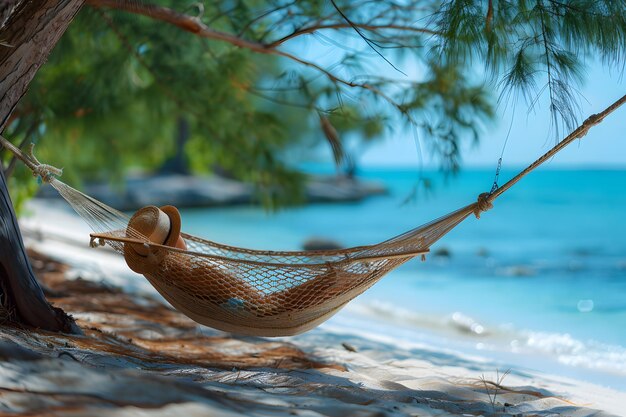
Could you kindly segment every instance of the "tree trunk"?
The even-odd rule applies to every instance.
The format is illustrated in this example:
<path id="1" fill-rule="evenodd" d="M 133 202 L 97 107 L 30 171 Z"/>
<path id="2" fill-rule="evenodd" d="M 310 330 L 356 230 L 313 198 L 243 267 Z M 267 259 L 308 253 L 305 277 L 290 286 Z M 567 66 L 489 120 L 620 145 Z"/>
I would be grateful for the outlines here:
<path id="1" fill-rule="evenodd" d="M 0 133 L 4 129 L 19 101 L 26 92 L 29 84 L 82 5 L 83 0 L 24 0 L 12 2 L 16 5 L 0 32 Z M 66 332 L 78 330 L 72 319 L 61 310 L 53 307 L 48 303 L 34 275 L 26 254 L 15 214 L 9 195 L 5 178 L 0 169 L 0 297 L 5 311 L 14 312 L 13 318 L 24 324 L 52 331 L 62 331 Z"/>
<path id="2" fill-rule="evenodd" d="M 185 146 L 191 136 L 189 121 L 184 116 L 179 116 L 177 122 L 177 127 L 175 141 L 175 154 L 165 162 L 159 170 L 159 174 L 174 174 L 189 175 L 190 173 L 189 164 L 185 152 Z"/>

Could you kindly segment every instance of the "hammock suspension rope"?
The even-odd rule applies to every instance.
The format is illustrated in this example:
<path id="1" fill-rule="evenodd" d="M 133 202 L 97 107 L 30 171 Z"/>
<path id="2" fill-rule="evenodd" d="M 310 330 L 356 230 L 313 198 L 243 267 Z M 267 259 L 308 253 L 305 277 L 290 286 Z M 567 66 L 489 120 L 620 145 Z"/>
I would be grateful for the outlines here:
<path id="1" fill-rule="evenodd" d="M 0 135 L 0 143 L 26 164 L 42 181 L 50 183 L 59 193 L 92 228 L 91 243 L 93 247 L 106 244 L 124 256 L 127 264 L 134 271 L 144 275 L 157 291 L 177 309 L 199 323 L 222 330 L 242 334 L 265 336 L 283 336 L 301 333 L 322 323 L 392 270 L 417 256 L 424 256 L 435 242 L 472 214 L 479 218 L 481 213 L 492 208 L 494 200 L 524 177 L 573 141 L 586 135 L 590 129 L 626 102 L 626 94 L 600 113 L 591 116 L 555 146 L 499 188 L 497 178 L 490 192 L 479 194 L 477 201 L 421 226 L 377 244 L 336 250 L 314 251 L 267 251 L 246 249 L 221 244 L 180 232 L 180 216 L 175 208 L 168 206 L 160 208 L 148 207 L 137 212 L 132 218 L 68 186 L 56 178 L 63 173 L 60 169 L 41 163 L 34 157 L 32 144 L 26 154 Z M 168 221 L 168 230 L 162 241 L 154 241 L 140 221 Z M 152 220 L 146 213 L 159 213 Z M 501 158 L 498 163 L 497 176 L 501 166 Z"/>

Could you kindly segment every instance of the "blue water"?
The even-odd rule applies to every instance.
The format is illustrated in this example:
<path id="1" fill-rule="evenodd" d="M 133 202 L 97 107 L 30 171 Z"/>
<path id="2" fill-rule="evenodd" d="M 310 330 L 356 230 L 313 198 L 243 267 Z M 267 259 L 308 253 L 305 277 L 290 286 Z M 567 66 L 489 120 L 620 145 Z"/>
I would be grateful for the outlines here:
<path id="1" fill-rule="evenodd" d="M 384 332 L 415 335 L 416 340 L 430 334 L 429 341 L 455 347 L 492 351 L 493 356 L 526 364 L 525 356 L 542 357 L 545 362 L 579 377 L 588 375 L 590 380 L 622 388 L 626 386 L 617 382 L 626 372 L 626 171 L 578 170 L 540 170 L 527 177 L 498 199 L 493 210 L 483 214 L 480 220 L 469 218 L 434 246 L 427 262 L 413 261 L 391 273 L 331 321 L 338 324 L 360 315 L 389 323 Z M 427 174 L 434 180 L 433 194 L 403 205 L 418 176 L 414 171 L 371 170 L 361 173 L 362 177 L 383 182 L 390 188 L 390 195 L 372 198 L 360 203 L 309 205 L 272 214 L 250 207 L 184 210 L 184 230 L 224 243 L 255 248 L 282 249 L 300 249 L 303 241 L 312 236 L 327 237 L 347 246 L 367 244 L 382 241 L 474 201 L 479 193 L 490 189 L 494 171 L 468 170 L 446 182 L 436 173 Z M 442 247 L 450 251 L 451 257 L 433 256 Z M 500 178 L 507 179 L 513 173 L 503 172 Z"/>

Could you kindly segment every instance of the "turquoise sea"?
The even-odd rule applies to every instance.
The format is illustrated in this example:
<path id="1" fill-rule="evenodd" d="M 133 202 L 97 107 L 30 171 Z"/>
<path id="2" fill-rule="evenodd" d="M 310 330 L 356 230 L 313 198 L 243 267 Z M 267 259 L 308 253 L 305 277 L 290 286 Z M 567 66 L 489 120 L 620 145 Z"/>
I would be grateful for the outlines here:
<path id="1" fill-rule="evenodd" d="M 327 325 L 428 345 L 441 349 L 452 349 L 489 358 L 500 366 L 540 369 L 626 390 L 626 170 L 570 170 L 544 169 L 531 174 L 498 199 L 494 208 L 477 220 L 471 217 L 436 244 L 426 262 L 415 260 L 394 271 L 329 321 Z M 373 243 L 387 239 L 474 201 L 479 193 L 490 190 L 493 179 L 493 170 L 467 170 L 445 181 L 437 172 L 425 174 L 435 180 L 432 194 L 403 204 L 419 177 L 415 170 L 370 170 L 359 173 L 362 178 L 382 181 L 389 187 L 390 195 L 371 198 L 359 203 L 319 204 L 268 213 L 259 208 L 245 207 L 183 210 L 184 230 L 216 241 L 245 247 L 275 249 L 300 249 L 303 242 L 313 236 L 333 239 L 347 246 Z M 514 172 L 503 171 L 500 179 L 507 180 Z M 436 256 L 437 252 L 448 252 L 450 256 Z"/>

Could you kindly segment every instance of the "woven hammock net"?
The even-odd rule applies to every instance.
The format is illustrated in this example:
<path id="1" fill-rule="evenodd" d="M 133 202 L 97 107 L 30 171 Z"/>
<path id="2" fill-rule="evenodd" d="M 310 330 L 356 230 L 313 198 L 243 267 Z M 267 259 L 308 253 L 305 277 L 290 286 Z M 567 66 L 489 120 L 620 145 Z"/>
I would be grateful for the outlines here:
<path id="1" fill-rule="evenodd" d="M 109 246 L 124 256 L 131 269 L 142 274 L 172 306 L 197 322 L 221 330 L 240 334 L 264 336 L 282 336 L 298 334 L 313 328 L 332 316 L 350 301 L 368 289 L 390 271 L 413 258 L 427 253 L 430 246 L 471 214 L 477 215 L 491 205 L 483 200 L 469 205 L 431 222 L 381 243 L 338 250 L 320 251 L 260 251 L 229 246 L 181 233 L 187 245 L 187 250 L 152 243 L 146 236 L 128 226 L 130 217 L 70 187 L 57 179 L 51 179 L 50 183 L 96 233 L 91 235 L 97 244 Z M 140 245 L 149 250 L 148 262 L 142 257 L 140 269 L 134 254 L 124 250 L 126 245 Z"/>
<path id="2" fill-rule="evenodd" d="M 602 122 L 604 118 L 626 103 L 625 94 L 602 111 L 589 117 L 561 141 L 502 186 L 497 187 L 497 174 L 491 191 L 480 195 L 477 201 L 431 222 L 378 244 L 331 251 L 259 251 L 228 246 L 181 233 L 186 249 L 153 243 L 143 234 L 129 226 L 130 217 L 72 188 L 55 178 L 62 171 L 52 166 L 40 163 L 30 150 L 27 155 L 0 134 L 0 144 L 10 150 L 31 169 L 33 173 L 52 185 L 60 194 L 93 229 L 92 242 L 109 246 L 122 255 L 131 269 L 144 275 L 163 297 L 177 309 L 199 323 L 225 331 L 242 334 L 266 336 L 281 336 L 297 334 L 313 328 L 329 318 L 354 298 L 364 292 L 390 271 L 413 258 L 428 252 L 431 245 L 473 213 L 478 218 L 481 212 L 489 209 L 496 198 L 576 139 L 584 137 L 592 127 Z M 141 247 L 146 256 L 136 259 L 136 247 Z"/>

